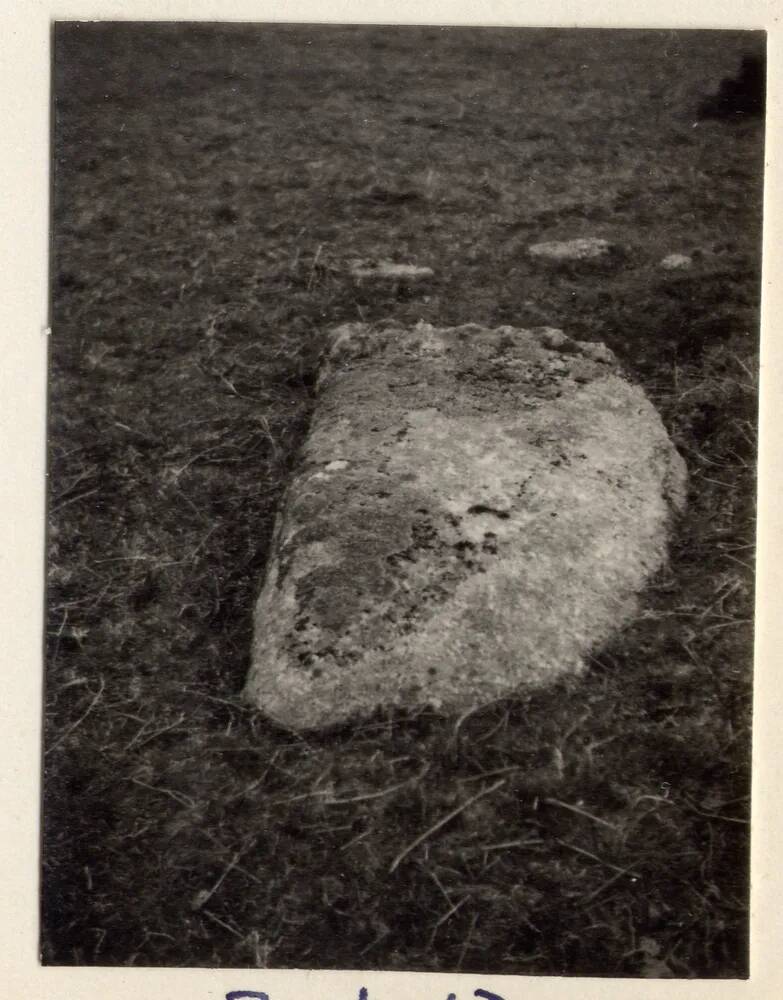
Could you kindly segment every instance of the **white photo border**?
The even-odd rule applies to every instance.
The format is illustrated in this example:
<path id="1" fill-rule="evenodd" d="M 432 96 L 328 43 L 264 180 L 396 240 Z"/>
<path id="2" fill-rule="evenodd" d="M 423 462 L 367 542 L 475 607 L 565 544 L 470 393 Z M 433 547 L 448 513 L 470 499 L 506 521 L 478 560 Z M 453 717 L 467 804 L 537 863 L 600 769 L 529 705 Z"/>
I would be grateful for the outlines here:
<path id="1" fill-rule="evenodd" d="M 782 747 L 783 689 L 776 675 L 782 632 L 776 597 L 783 592 L 781 504 L 775 503 L 783 488 L 783 438 L 776 423 L 783 412 L 783 359 L 775 318 L 783 313 L 778 275 L 781 228 L 780 162 L 781 138 L 781 0 L 700 3 L 689 0 L 630 0 L 621 6 L 608 0 L 484 0 L 480 3 L 400 0 L 392 6 L 375 0 L 260 0 L 86 0 L 80 3 L 8 0 L 0 17 L 0 175 L 3 179 L 0 205 L 0 563 L 2 567 L 2 660 L 6 669 L 0 777 L 0 982 L 7 997 L 132 1000 L 177 998 L 221 1000 L 229 991 L 254 991 L 274 1000 L 357 1000 L 365 987 L 367 1000 L 446 1000 L 450 993 L 463 1000 L 481 989 L 509 1000 L 680 998 L 768 998 L 780 993 L 783 883 L 777 851 L 783 838 L 783 809 L 777 769 Z M 748 981 L 700 980 L 633 980 L 363 972 L 42 967 L 38 962 L 39 824 L 40 802 L 46 381 L 48 318 L 50 42 L 52 21 L 92 19 L 467 24 L 521 26 L 765 29 L 768 33 L 768 91 L 762 328 L 758 577 L 754 713 L 751 977 Z"/>

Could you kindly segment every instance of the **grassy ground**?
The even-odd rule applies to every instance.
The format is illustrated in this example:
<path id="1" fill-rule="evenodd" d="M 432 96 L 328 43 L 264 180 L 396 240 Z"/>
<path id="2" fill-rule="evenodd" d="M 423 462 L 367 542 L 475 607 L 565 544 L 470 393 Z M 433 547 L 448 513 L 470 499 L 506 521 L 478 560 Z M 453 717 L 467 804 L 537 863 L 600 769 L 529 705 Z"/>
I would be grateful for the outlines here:
<path id="1" fill-rule="evenodd" d="M 760 120 L 696 121 L 697 103 L 762 42 L 736 34 L 525 32 L 434 29 L 92 26 L 57 31 L 54 274 L 51 358 L 43 956 L 45 964 L 332 967 L 630 976 L 743 976 L 747 970 L 749 764 L 762 131 Z M 248 667 L 251 615 L 278 498 L 308 421 L 314 367 L 323 330 L 341 321 L 392 316 L 413 322 L 551 325 L 612 347 L 654 400 L 690 468 L 690 503 L 673 540 L 671 567 L 650 586 L 639 621 L 594 658 L 589 674 L 544 693 L 496 703 L 463 719 L 378 714 L 371 722 L 305 738 L 283 732 L 235 700 Z M 360 288 L 344 273 L 345 260 L 375 255 L 432 266 L 436 277 L 415 292 Z M 612 239 L 623 251 L 602 268 L 545 265 L 525 255 L 528 243 L 586 235 Z M 672 251 L 694 254 L 690 271 L 662 271 L 658 261 Z M 398 855 L 453 810 L 466 806 L 392 867 Z"/>

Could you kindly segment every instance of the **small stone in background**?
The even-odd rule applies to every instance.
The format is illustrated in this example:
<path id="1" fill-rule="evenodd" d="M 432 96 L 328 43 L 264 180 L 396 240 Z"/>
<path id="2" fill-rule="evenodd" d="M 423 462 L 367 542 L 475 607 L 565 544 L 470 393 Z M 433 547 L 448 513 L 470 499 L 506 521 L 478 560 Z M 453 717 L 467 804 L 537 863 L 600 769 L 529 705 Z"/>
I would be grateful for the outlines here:
<path id="1" fill-rule="evenodd" d="M 692 257 L 677 253 L 673 253 L 662 259 L 660 263 L 661 267 L 668 270 L 680 270 L 690 268 L 693 262 Z"/>
<path id="2" fill-rule="evenodd" d="M 546 242 L 532 245 L 528 249 L 531 256 L 558 261 L 571 261 L 591 260 L 606 257 L 610 251 L 610 245 L 607 240 L 591 237 L 589 238 L 579 238 L 567 241 Z"/>
<path id="3" fill-rule="evenodd" d="M 363 260 L 349 261 L 349 272 L 356 279 L 372 279 L 398 281 L 415 281 L 433 277 L 434 273 L 431 268 L 412 264 L 402 264 L 384 260 L 373 261 Z"/>

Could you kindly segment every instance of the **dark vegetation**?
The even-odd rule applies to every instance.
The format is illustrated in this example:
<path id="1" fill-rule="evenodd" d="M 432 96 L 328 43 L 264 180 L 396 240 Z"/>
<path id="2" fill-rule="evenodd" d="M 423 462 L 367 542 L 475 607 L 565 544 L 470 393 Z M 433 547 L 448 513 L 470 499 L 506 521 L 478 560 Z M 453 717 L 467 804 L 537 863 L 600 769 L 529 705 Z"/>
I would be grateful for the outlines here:
<path id="1" fill-rule="evenodd" d="M 702 117 L 727 118 L 736 115 L 762 115 L 765 107 L 765 60 L 759 55 L 746 55 L 743 59 L 738 77 L 723 78 L 716 93 L 706 98 L 701 104 L 699 110 Z"/>
<path id="2" fill-rule="evenodd" d="M 737 977 L 747 973 L 749 768 L 758 330 L 763 122 L 759 117 L 698 120 L 698 105 L 764 45 L 759 36 L 717 33 L 88 25 L 57 28 L 53 304 L 50 409 L 43 954 L 45 964 L 332 967 L 626 976 Z M 607 342 L 655 402 L 691 470 L 689 504 L 673 539 L 671 565 L 649 587 L 639 621 L 594 657 L 589 673 L 547 692 L 500 702 L 461 719 L 380 714 L 368 723 L 304 737 L 281 731 L 236 700 L 248 666 L 251 618 L 277 502 L 306 426 L 321 332 L 340 321 L 390 317 L 413 322 L 553 325 L 576 338 Z M 582 236 L 605 237 L 620 250 L 608 263 L 552 266 L 526 256 L 528 243 Z M 436 275 L 425 285 L 379 289 L 347 277 L 346 260 L 381 257 L 432 266 Z M 666 271 L 658 263 L 673 251 L 693 256 L 691 269 Z"/>

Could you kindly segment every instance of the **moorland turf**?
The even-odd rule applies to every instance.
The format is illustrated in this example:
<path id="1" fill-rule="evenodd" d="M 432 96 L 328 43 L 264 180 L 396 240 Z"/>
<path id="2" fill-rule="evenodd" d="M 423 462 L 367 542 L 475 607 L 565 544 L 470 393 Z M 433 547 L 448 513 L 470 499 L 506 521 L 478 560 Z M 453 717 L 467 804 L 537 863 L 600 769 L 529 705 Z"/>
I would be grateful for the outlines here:
<path id="1" fill-rule="evenodd" d="M 56 29 L 53 326 L 50 361 L 48 597 L 42 955 L 46 964 L 332 967 L 627 976 L 736 977 L 747 973 L 750 717 L 763 123 L 760 118 L 697 119 L 698 104 L 762 44 L 754 35 L 352 28 L 83 25 Z M 248 667 L 252 610 L 278 501 L 308 421 L 322 331 L 341 321 L 389 318 L 413 322 L 549 325 L 610 346 L 655 402 L 690 471 L 689 501 L 673 537 L 671 564 L 645 592 L 640 620 L 594 657 L 588 674 L 543 693 L 501 701 L 460 719 L 380 713 L 369 722 L 304 736 L 282 731 L 236 700 Z M 359 285 L 345 273 L 346 260 L 381 257 L 431 266 L 435 278 L 413 289 Z M 525 254 L 528 244 L 583 236 L 606 238 L 621 250 L 597 267 L 539 262 Z M 666 272 L 658 264 L 669 253 L 692 254 L 691 269 Z"/>

